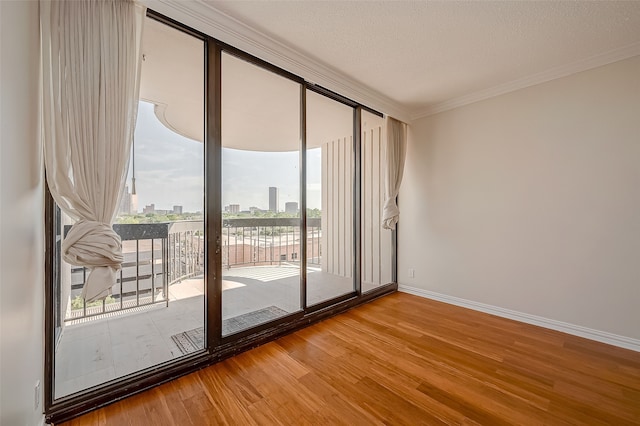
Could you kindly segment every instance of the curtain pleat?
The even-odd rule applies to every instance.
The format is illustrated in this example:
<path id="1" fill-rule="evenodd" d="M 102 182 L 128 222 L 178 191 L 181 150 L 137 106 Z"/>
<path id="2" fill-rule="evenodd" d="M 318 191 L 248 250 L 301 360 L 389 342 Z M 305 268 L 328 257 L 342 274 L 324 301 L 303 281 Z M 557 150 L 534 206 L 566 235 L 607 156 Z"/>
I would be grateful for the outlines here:
<path id="1" fill-rule="evenodd" d="M 46 173 L 50 192 L 61 209 L 75 221 L 62 245 L 63 259 L 73 265 L 88 267 L 90 272 L 83 288 L 83 297 L 88 301 L 105 298 L 110 292 L 123 259 L 120 237 L 111 229 L 126 178 L 138 104 L 142 30 L 145 9 L 129 0 L 40 1 L 42 88 L 42 130 Z"/>
<path id="2" fill-rule="evenodd" d="M 399 219 L 400 211 L 397 204 L 397 198 L 402 180 L 405 160 L 407 139 L 407 125 L 391 117 L 387 117 L 386 128 L 387 126 L 387 138 L 385 148 L 386 159 L 385 170 L 385 202 L 383 208 L 382 226 L 386 229 L 395 229 Z"/>

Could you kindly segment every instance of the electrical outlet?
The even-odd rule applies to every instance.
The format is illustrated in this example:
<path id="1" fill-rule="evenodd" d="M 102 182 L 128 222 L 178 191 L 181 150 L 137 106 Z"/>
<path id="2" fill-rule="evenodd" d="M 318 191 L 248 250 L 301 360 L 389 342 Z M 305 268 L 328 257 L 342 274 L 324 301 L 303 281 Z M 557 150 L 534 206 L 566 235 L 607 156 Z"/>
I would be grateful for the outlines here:
<path id="1" fill-rule="evenodd" d="M 36 381 L 34 389 L 34 410 L 38 410 L 40 406 L 40 380 Z"/>
<path id="2" fill-rule="evenodd" d="M 415 270 L 412 268 L 411 268 L 408 270 L 408 274 L 409 278 L 415 278 Z"/>

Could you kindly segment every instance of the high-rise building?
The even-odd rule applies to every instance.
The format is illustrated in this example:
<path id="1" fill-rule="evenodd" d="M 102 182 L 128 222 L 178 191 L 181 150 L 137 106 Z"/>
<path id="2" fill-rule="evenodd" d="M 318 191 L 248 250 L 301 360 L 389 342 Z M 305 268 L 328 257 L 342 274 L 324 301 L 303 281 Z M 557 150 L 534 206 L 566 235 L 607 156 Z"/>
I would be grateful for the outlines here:
<path id="1" fill-rule="evenodd" d="M 174 205 L 173 208 L 173 214 L 182 214 L 183 212 L 183 206 L 179 205 Z"/>
<path id="2" fill-rule="evenodd" d="M 286 202 L 285 205 L 285 213 L 290 214 L 297 214 L 298 212 L 298 203 L 296 202 Z"/>
<path id="3" fill-rule="evenodd" d="M 276 187 L 269 187 L 269 211 L 271 211 L 277 213 L 278 211 L 279 200 L 278 197 L 278 188 Z"/>
<path id="4" fill-rule="evenodd" d="M 228 207 L 228 212 L 234 214 L 236 214 L 240 212 L 240 205 L 238 204 L 230 204 Z"/>

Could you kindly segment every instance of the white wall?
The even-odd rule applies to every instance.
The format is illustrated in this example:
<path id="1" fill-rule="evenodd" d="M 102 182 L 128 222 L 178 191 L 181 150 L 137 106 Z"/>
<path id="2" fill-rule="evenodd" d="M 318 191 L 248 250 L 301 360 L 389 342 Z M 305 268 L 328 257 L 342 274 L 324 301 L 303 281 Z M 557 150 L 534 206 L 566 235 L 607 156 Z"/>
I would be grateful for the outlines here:
<path id="1" fill-rule="evenodd" d="M 36 425 L 42 422 L 42 393 L 38 409 L 34 407 L 35 381 L 43 382 L 43 267 L 44 263 L 43 224 L 43 190 L 39 142 L 38 96 L 39 38 L 38 3 L 34 1 L 16 2 L 0 1 L 0 94 L 0 194 L 0 366 L 0 425 Z"/>
<path id="2" fill-rule="evenodd" d="M 405 176 L 400 196 L 401 214 L 399 236 L 399 280 L 400 284 L 585 327 L 634 339 L 640 339 L 640 56 L 629 59 L 415 121 L 411 124 Z M 415 268 L 415 278 L 408 278 L 408 268 Z"/>

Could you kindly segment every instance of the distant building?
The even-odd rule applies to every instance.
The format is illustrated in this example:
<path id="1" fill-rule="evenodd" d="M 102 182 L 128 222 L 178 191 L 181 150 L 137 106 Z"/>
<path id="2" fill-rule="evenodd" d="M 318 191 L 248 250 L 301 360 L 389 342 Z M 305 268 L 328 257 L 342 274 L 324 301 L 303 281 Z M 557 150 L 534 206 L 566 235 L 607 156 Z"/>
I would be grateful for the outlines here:
<path id="1" fill-rule="evenodd" d="M 174 214 L 178 215 L 183 213 L 183 206 L 179 205 L 174 205 L 173 208 L 173 214 Z"/>
<path id="2" fill-rule="evenodd" d="M 143 209 L 143 214 L 153 214 L 156 212 L 155 209 L 155 204 L 149 204 L 151 205 L 146 205 Z"/>
<path id="3" fill-rule="evenodd" d="M 263 210 L 257 207 L 254 206 L 249 208 L 249 212 L 252 214 L 254 214 L 262 212 Z"/>
<path id="4" fill-rule="evenodd" d="M 296 202 L 286 202 L 285 205 L 285 213 L 290 214 L 297 214 L 298 212 L 298 203 Z"/>
<path id="5" fill-rule="evenodd" d="M 271 211 L 277 213 L 278 211 L 279 200 L 278 199 L 278 188 L 276 187 L 269 187 L 269 211 Z"/>
<path id="6" fill-rule="evenodd" d="M 238 204 L 229 204 L 229 205 L 225 207 L 225 212 L 229 213 L 236 214 L 240 212 L 240 205 Z"/>

